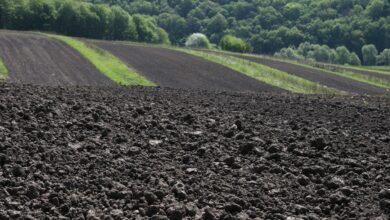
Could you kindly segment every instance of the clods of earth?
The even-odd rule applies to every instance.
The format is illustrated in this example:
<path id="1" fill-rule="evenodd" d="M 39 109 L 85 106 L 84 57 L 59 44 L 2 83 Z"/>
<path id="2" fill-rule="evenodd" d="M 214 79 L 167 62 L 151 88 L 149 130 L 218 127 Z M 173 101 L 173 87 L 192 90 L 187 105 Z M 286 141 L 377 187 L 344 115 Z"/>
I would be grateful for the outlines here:
<path id="1" fill-rule="evenodd" d="M 45 87 L 25 85 L 0 84 L 0 219 L 222 219 L 308 219 L 388 219 L 390 211 L 390 102 L 388 98 L 356 96 L 344 97 L 308 96 L 285 94 L 265 94 L 237 93 L 138 87 L 133 88 Z"/>

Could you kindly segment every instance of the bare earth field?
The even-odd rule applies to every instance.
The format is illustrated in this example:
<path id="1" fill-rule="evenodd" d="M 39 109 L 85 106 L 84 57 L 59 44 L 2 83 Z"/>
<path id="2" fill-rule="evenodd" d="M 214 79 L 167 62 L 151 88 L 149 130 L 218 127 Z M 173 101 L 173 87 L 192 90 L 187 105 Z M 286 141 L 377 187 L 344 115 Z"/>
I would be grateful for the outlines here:
<path id="1" fill-rule="evenodd" d="M 9 77 L 7 81 L 21 83 L 28 83 L 44 85 L 79 85 L 102 86 L 115 86 L 116 84 L 97 70 L 89 61 L 84 58 L 77 52 L 60 41 L 36 34 L 29 34 L 14 32 L 2 32 L 0 34 L 0 56 L 3 60 L 9 71 Z"/>
<path id="2" fill-rule="evenodd" d="M 271 67 L 306 79 L 311 81 L 320 83 L 320 84 L 324 85 L 351 93 L 377 95 L 390 94 L 390 92 L 385 89 L 376 87 L 371 85 L 356 81 L 343 77 L 319 70 L 308 68 L 301 66 L 281 61 L 273 60 L 264 58 L 236 55 L 237 57 L 251 61 Z"/>
<path id="3" fill-rule="evenodd" d="M 98 46 L 110 52 L 131 66 L 148 79 L 163 87 L 180 88 L 210 89 L 215 90 L 244 91 L 250 91 L 285 92 L 284 90 L 261 82 L 234 71 L 221 65 L 216 64 L 195 56 L 180 52 L 168 49 L 116 43 L 112 42 L 92 41 Z"/>
<path id="4" fill-rule="evenodd" d="M 207 220 L 222 219 L 308 219 L 369 219 L 386 220 L 390 212 L 390 99 L 376 97 L 329 97 L 283 94 L 218 92 L 159 88 L 108 88 L 74 87 L 61 88 L 0 84 L 0 219 L 203 219 Z"/>

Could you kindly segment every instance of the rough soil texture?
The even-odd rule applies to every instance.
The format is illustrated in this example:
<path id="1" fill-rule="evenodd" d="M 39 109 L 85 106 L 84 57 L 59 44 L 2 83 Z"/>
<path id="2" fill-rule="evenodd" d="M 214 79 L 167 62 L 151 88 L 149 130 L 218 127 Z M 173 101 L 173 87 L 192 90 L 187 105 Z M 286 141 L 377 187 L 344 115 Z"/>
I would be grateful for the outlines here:
<path id="1" fill-rule="evenodd" d="M 390 94 L 390 91 L 364 83 L 356 81 L 343 77 L 323 71 L 309 68 L 281 61 L 273 60 L 265 58 L 253 57 L 248 56 L 236 55 L 237 57 L 245 59 L 277 69 L 306 79 L 315 82 L 334 88 L 351 93 L 376 95 L 383 94 Z"/>
<path id="2" fill-rule="evenodd" d="M 141 74 L 150 80 L 163 87 L 180 88 L 210 89 L 215 90 L 242 91 L 254 91 L 285 92 L 285 90 L 266 84 L 225 67 L 208 61 L 198 57 L 170 49 L 132 45 L 99 41 L 94 41 L 98 46 L 110 52 L 121 59 L 135 69 Z"/>
<path id="3" fill-rule="evenodd" d="M 60 41 L 36 34 L 28 34 L 16 32 L 1 32 L 0 33 L 0 56 L 3 60 L 9 72 L 8 82 L 29 83 L 43 85 L 79 85 L 102 86 L 115 86 L 116 84 L 97 70 L 93 65 L 76 51 Z"/>
<path id="4" fill-rule="evenodd" d="M 309 219 L 387 219 L 390 212 L 390 99 L 375 97 L 330 97 L 212 92 L 154 88 L 114 88 L 98 89 L 86 87 L 55 88 L 6 84 L 0 86 L 0 219 L 130 219 Z"/>

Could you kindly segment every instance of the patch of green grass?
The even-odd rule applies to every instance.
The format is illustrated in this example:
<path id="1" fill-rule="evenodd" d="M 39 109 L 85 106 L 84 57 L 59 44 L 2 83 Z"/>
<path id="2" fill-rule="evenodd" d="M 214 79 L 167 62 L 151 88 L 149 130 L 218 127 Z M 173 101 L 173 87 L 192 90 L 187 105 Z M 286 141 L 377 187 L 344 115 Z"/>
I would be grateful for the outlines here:
<path id="1" fill-rule="evenodd" d="M 60 40 L 64 42 L 77 51 L 83 56 L 91 62 L 100 72 L 104 74 L 109 78 L 119 84 L 129 86 L 133 85 L 152 86 L 156 85 L 139 74 L 134 70 L 130 68 L 119 59 L 110 53 L 93 45 L 87 43 L 70 37 L 56 35 L 50 34 L 45 34 L 48 36 Z"/>
<path id="2" fill-rule="evenodd" d="M 4 63 L 0 57 L 0 81 L 5 80 L 8 76 L 8 71 Z"/>
<path id="3" fill-rule="evenodd" d="M 177 50 L 206 59 L 212 62 L 220 64 L 241 73 L 273 86 L 281 88 L 295 93 L 310 94 L 346 94 L 345 92 L 332 88 L 327 87 L 311 81 L 304 79 L 300 77 L 283 72 L 266 66 L 231 56 L 207 52 L 198 51 L 187 49 L 178 49 Z"/>

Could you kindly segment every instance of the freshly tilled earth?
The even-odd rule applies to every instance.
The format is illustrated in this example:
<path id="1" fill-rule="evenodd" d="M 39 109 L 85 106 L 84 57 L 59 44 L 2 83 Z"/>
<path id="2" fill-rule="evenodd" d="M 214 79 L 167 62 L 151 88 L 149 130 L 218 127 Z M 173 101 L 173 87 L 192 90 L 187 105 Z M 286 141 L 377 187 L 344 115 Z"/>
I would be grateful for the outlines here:
<path id="1" fill-rule="evenodd" d="M 2 58 L 9 72 L 9 76 L 8 81 L 15 83 L 24 83 L 41 85 L 58 86 L 65 85 L 102 86 L 117 86 L 117 84 L 97 70 L 95 66 L 75 50 L 59 40 L 54 39 L 38 34 L 21 32 L 5 31 L 0 31 L 0 58 Z"/>
<path id="2" fill-rule="evenodd" d="M 0 89 L 0 219 L 215 219 L 387 219 L 390 211 L 390 104 L 389 99 L 376 97 L 330 97 L 217 92 L 154 88 L 87 88 L 75 87 L 61 88 L 3 84 Z"/>

